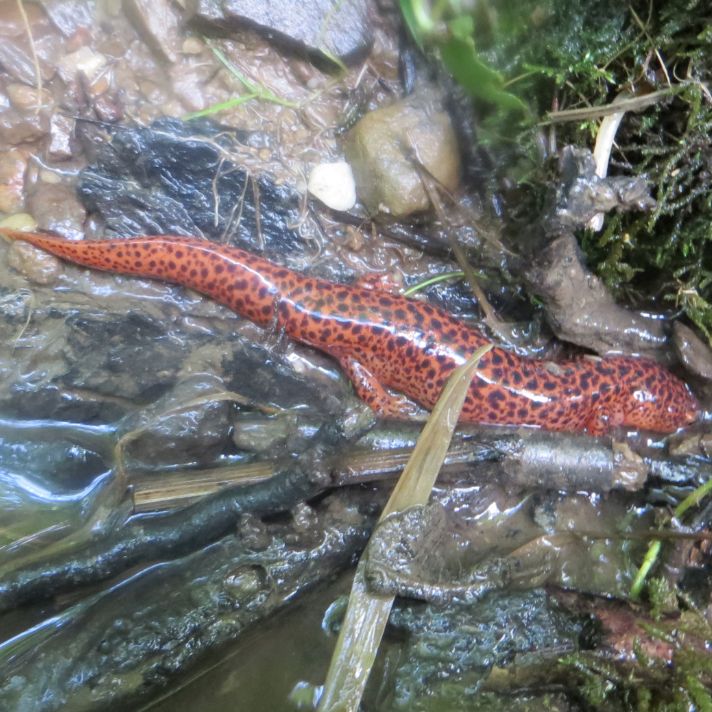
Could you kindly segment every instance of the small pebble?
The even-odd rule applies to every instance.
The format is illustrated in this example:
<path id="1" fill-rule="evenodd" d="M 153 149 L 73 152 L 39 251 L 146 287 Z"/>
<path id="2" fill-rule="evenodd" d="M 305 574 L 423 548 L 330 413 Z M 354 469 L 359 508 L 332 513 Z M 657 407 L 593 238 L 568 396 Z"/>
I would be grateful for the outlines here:
<path id="1" fill-rule="evenodd" d="M 59 74 L 65 82 L 69 82 L 73 81 L 78 73 L 82 73 L 91 83 L 96 79 L 107 64 L 107 60 L 105 56 L 94 51 L 86 46 L 84 46 L 74 52 L 64 55 L 57 63 Z"/>
<path id="2" fill-rule="evenodd" d="M 354 207 L 356 200 L 355 182 L 350 165 L 343 161 L 330 163 L 323 163 L 315 166 L 309 177 L 308 189 L 311 194 L 331 209 L 339 211 L 347 211 Z"/>
<path id="3" fill-rule="evenodd" d="M 6 86 L 5 90 L 10 101 L 13 107 L 20 111 L 34 110 L 39 106 L 48 106 L 51 102 L 51 94 L 47 91 L 43 89 L 40 95 L 35 87 L 20 83 L 11 83 Z"/>
<path id="4" fill-rule="evenodd" d="M 184 54 L 195 55 L 199 54 L 204 50 L 204 45 L 202 41 L 196 37 L 187 37 L 182 44 L 181 50 Z"/>

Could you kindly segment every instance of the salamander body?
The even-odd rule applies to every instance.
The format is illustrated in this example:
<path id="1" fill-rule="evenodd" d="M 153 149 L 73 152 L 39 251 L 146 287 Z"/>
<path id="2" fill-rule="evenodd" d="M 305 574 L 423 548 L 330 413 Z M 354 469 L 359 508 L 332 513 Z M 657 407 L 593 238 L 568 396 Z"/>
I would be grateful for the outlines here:
<path id="1" fill-rule="evenodd" d="M 298 342 L 317 348 L 335 358 L 350 378 L 359 396 L 382 416 L 405 417 L 413 412 L 413 402 L 432 409 L 452 371 L 488 341 L 479 330 L 464 325 L 443 310 L 378 289 L 339 284 L 297 273 L 242 250 L 197 239 L 167 236 L 75 241 L 48 235 L 1 229 L 5 237 L 26 241 L 66 260 L 100 270 L 153 278 L 187 286 L 225 305 L 256 324 L 281 330 Z M 633 357 L 582 358 L 559 363 L 524 358 L 496 345 L 482 358 L 464 404 L 460 421 L 538 427 L 550 430 L 605 434 L 618 425 L 669 433 L 697 418 L 700 407 L 685 383 L 652 361 Z M 391 393 L 390 388 L 408 398 Z"/>

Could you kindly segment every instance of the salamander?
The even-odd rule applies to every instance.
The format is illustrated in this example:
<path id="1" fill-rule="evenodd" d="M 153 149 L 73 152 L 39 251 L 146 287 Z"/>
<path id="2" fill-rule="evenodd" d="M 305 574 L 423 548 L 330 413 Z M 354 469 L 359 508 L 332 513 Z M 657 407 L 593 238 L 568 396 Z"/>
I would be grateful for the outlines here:
<path id="1" fill-rule="evenodd" d="M 100 270 L 158 279 L 189 287 L 224 305 L 258 325 L 284 331 L 290 338 L 326 353 L 338 361 L 360 397 L 381 416 L 407 418 L 420 406 L 432 409 L 452 371 L 488 340 L 479 329 L 466 326 L 448 313 L 429 304 L 405 298 L 385 289 L 335 283 L 301 274 L 240 249 L 193 238 L 162 236 L 76 241 L 50 235 L 0 229 L 7 238 L 26 241 L 70 262 Z M 603 358 L 585 357 L 558 363 L 521 357 L 497 345 L 482 358 L 466 398 L 460 420 L 464 422 L 538 427 L 550 430 L 604 434 L 619 426 L 669 433 L 696 420 L 699 404 L 685 383 L 651 360 L 617 355 Z"/>

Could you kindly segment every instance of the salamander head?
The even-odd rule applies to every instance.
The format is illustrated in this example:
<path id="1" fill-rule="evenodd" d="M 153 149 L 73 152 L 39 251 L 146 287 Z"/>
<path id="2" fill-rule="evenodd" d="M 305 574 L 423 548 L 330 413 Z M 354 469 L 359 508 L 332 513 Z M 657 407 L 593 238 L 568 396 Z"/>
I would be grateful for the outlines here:
<path id="1" fill-rule="evenodd" d="M 698 418 L 700 411 L 699 403 L 686 384 L 675 376 L 654 362 L 641 359 L 637 360 L 636 368 L 627 369 L 632 359 L 621 359 L 623 367 L 620 374 L 623 420 L 621 424 L 633 428 L 662 432 L 673 432 L 679 428 L 692 423 Z"/>

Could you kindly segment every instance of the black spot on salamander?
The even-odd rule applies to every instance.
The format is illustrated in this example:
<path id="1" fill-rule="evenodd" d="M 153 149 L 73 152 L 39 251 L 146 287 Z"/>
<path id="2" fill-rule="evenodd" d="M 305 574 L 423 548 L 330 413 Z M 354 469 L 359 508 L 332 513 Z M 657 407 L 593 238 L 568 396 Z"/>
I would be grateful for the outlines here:
<path id="1" fill-rule="evenodd" d="M 498 390 L 494 390 L 487 395 L 487 399 L 490 405 L 495 408 L 498 408 L 500 403 L 506 399 L 504 394 Z"/>

